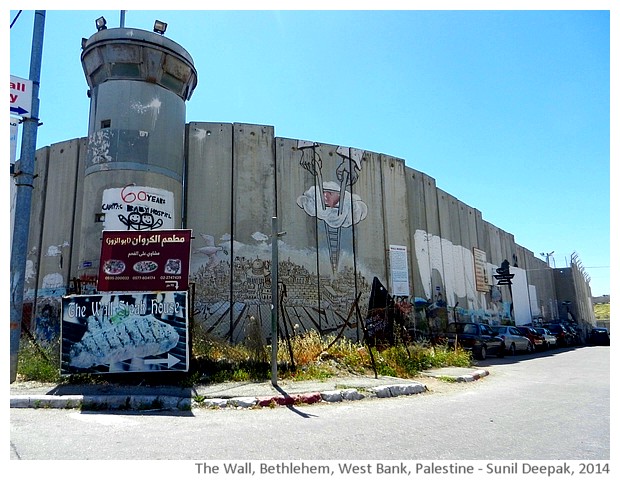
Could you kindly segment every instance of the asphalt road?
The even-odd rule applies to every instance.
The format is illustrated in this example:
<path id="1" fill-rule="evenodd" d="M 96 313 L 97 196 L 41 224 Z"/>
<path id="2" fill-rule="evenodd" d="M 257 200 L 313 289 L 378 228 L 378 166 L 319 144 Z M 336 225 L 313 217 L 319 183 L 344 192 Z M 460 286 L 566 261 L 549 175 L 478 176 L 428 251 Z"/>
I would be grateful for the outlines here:
<path id="1" fill-rule="evenodd" d="M 428 393 L 393 398 L 288 407 L 236 410 L 195 409 L 191 412 L 82 412 L 75 410 L 38 409 L 10 409 L 10 448 L 11 468 L 22 468 L 19 460 L 185 460 L 179 468 L 192 475 L 197 463 L 218 460 L 369 460 L 373 459 L 398 460 L 605 460 L 610 458 L 610 347 L 583 347 L 478 362 L 491 374 L 478 381 L 434 388 Z"/>

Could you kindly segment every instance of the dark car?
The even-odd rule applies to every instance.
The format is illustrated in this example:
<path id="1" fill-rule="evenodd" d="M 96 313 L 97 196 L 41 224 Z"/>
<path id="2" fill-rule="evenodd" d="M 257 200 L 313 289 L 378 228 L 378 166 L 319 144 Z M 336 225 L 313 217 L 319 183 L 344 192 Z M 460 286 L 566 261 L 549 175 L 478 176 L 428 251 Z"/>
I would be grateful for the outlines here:
<path id="1" fill-rule="evenodd" d="M 525 336 L 529 339 L 536 350 L 541 350 L 545 348 L 546 344 L 543 336 L 531 327 L 527 326 L 516 326 L 517 330 L 518 330 Z"/>
<path id="2" fill-rule="evenodd" d="M 561 324 L 546 324 L 545 326 L 550 332 L 550 333 L 556 337 L 558 346 L 570 346 L 574 344 L 574 339 L 572 334 Z"/>
<path id="3" fill-rule="evenodd" d="M 573 345 L 581 345 L 582 341 L 581 336 L 578 330 L 574 327 L 570 325 L 565 326 L 569 332 L 572 336 L 573 340 Z"/>
<path id="4" fill-rule="evenodd" d="M 589 337 L 589 343 L 595 345 L 601 345 L 610 346 L 610 337 L 609 332 L 607 328 L 596 327 L 591 330 Z"/>
<path id="5" fill-rule="evenodd" d="M 488 325 L 469 322 L 458 322 L 449 324 L 445 332 L 442 336 L 452 348 L 456 344 L 465 350 L 471 351 L 474 358 L 484 360 L 489 354 L 501 357 L 505 355 L 505 345 L 502 339 L 495 334 Z"/>

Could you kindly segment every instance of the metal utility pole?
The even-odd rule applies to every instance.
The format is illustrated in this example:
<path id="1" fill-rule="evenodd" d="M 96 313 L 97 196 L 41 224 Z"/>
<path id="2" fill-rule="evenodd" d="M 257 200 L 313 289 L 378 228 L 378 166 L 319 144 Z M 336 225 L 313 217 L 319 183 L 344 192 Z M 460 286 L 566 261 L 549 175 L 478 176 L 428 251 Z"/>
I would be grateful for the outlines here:
<path id="1" fill-rule="evenodd" d="M 26 265 L 31 209 L 37 134 L 39 119 L 39 89 L 45 19 L 45 10 L 36 10 L 34 19 L 33 35 L 29 78 L 33 83 L 31 116 L 24 119 L 19 167 L 15 173 L 16 200 L 14 214 L 15 218 L 13 231 L 10 266 L 10 383 L 16 381 L 18 356 L 20 340 Z"/>
<path id="2" fill-rule="evenodd" d="M 277 386 L 277 361 L 278 339 L 278 254 L 278 238 L 286 234 L 286 232 L 278 232 L 278 228 L 277 217 L 272 217 L 272 228 L 271 243 L 272 251 L 271 274 L 271 293 L 272 297 L 271 312 L 271 381 L 273 386 Z"/>
<path id="3" fill-rule="evenodd" d="M 272 244 L 271 284 L 272 305 L 271 306 L 271 364 L 271 381 L 273 386 L 277 386 L 277 356 L 278 334 L 278 317 L 277 313 L 278 303 L 278 287 L 277 283 L 278 279 L 278 250 L 277 221 L 277 217 L 272 217 L 272 236 L 271 240 Z"/>

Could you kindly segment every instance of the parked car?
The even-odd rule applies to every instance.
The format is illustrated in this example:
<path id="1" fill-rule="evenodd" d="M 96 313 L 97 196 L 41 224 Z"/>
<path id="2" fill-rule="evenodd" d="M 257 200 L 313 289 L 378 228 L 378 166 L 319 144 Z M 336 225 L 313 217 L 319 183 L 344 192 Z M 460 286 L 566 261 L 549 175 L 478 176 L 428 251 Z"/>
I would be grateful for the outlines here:
<path id="1" fill-rule="evenodd" d="M 579 331 L 574 327 L 570 325 L 565 326 L 572 336 L 573 340 L 573 345 L 580 345 L 583 343 Z"/>
<path id="2" fill-rule="evenodd" d="M 596 327 L 591 330 L 589 337 L 589 343 L 595 345 L 603 345 L 610 346 L 610 337 L 609 332 L 607 328 Z"/>
<path id="3" fill-rule="evenodd" d="M 535 331 L 532 327 L 528 326 L 516 326 L 517 330 L 518 330 L 531 341 L 533 346 L 535 350 L 541 350 L 545 348 L 543 336 L 539 333 Z"/>
<path id="4" fill-rule="evenodd" d="M 544 343 L 543 344 L 543 348 L 547 349 L 557 347 L 557 339 L 548 329 L 541 327 L 534 327 L 534 330 L 538 332 L 539 334 L 543 336 Z"/>
<path id="5" fill-rule="evenodd" d="M 569 346 L 573 345 L 574 341 L 573 335 L 568 331 L 564 325 L 560 324 L 546 324 L 545 328 L 550 331 L 550 333 L 556 337 L 558 346 Z"/>
<path id="6" fill-rule="evenodd" d="M 533 351 L 534 349 L 532 342 L 525 336 L 514 326 L 493 326 L 492 329 L 497 335 L 503 339 L 506 349 L 506 351 L 513 355 L 520 351 L 524 351 L 529 353 Z"/>
<path id="7" fill-rule="evenodd" d="M 449 346 L 454 347 L 455 343 L 465 350 L 471 351 L 474 358 L 484 360 L 489 355 L 494 355 L 499 357 L 503 357 L 505 352 L 505 345 L 502 339 L 494 334 L 493 330 L 487 325 L 470 322 L 456 322 L 448 325 L 445 333 L 440 336 Z"/>

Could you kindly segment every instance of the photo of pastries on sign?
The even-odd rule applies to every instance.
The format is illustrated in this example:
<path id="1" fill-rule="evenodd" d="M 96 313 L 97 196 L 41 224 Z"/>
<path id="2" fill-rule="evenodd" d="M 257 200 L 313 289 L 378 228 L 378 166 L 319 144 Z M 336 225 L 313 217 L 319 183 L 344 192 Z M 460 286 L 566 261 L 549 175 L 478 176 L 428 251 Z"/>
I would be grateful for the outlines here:
<path id="1" fill-rule="evenodd" d="M 125 268 L 125 263 L 120 260 L 110 259 L 105 262 L 103 268 L 105 273 L 111 275 L 118 275 L 124 272 Z"/>
<path id="2" fill-rule="evenodd" d="M 133 267 L 134 271 L 138 272 L 139 273 L 149 273 L 153 272 L 158 269 L 158 265 L 156 262 L 148 260 L 144 260 L 146 261 L 141 261 L 136 263 Z"/>
<path id="3" fill-rule="evenodd" d="M 93 315 L 87 318 L 87 331 L 79 342 L 74 343 L 69 350 L 70 366 L 78 368 L 88 368 L 99 365 L 110 365 L 127 360 L 159 355 L 167 352 L 175 347 L 179 340 L 179 335 L 172 326 L 157 319 L 151 315 L 142 316 L 132 315 L 108 318 L 99 318 Z"/>

